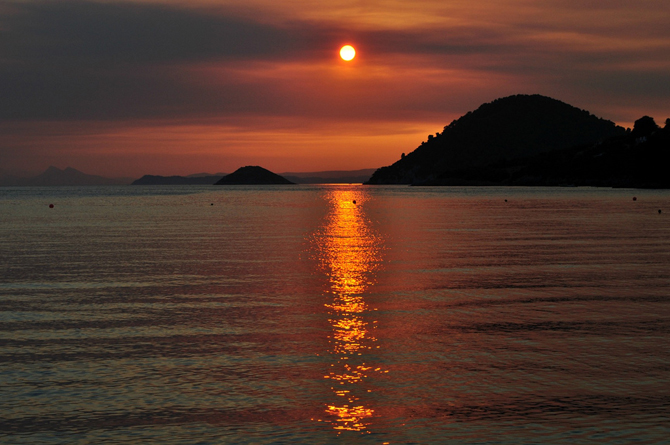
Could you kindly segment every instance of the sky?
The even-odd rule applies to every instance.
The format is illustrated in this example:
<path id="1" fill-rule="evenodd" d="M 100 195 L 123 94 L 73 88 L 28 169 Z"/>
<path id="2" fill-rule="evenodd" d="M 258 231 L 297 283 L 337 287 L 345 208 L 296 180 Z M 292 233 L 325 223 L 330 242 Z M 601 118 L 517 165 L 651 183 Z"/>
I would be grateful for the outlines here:
<path id="1" fill-rule="evenodd" d="M 38 173 L 51 165 L 112 177 L 138 177 L 145 174 L 182 175 L 203 172 L 231 172 L 244 165 L 260 165 L 276 172 L 363 169 L 391 164 L 458 117 L 494 99 L 515 94 L 541 94 L 553 97 L 626 127 L 645 114 L 662 124 L 670 115 L 670 8 L 668 0 L 360 0 L 319 1 L 295 0 L 138 0 L 132 1 L 42 0 L 0 0 L 0 172 Z M 347 43 L 357 48 L 357 57 L 349 63 L 339 59 L 339 48 Z"/>

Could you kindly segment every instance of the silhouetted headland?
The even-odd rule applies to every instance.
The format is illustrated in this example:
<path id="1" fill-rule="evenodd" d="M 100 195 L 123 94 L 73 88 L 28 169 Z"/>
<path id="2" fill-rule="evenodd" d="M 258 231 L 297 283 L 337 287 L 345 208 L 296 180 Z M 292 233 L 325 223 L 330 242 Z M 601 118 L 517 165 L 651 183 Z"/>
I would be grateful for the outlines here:
<path id="1" fill-rule="evenodd" d="M 366 183 L 371 184 L 454 185 L 580 185 L 622 187 L 648 187 L 665 188 L 670 186 L 670 175 L 663 171 L 669 160 L 668 121 L 662 130 L 648 115 L 637 121 L 634 130 L 630 131 L 575 107 L 554 99 L 538 95 L 517 95 L 499 99 L 486 104 L 454 121 L 444 128 L 443 132 L 432 135 L 415 150 L 389 166 L 378 169 Z"/>
<path id="2" fill-rule="evenodd" d="M 215 185 L 281 185 L 294 184 L 291 181 L 264 168 L 257 166 L 245 166 L 226 176 L 220 179 Z"/>

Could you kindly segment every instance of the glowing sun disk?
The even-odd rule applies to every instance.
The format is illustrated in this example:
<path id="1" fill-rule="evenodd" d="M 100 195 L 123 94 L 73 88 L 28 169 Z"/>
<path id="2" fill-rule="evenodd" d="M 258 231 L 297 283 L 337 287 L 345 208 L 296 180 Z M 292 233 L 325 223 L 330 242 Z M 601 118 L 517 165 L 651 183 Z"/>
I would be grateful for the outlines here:
<path id="1" fill-rule="evenodd" d="M 348 61 L 352 60 L 355 57 L 356 53 L 355 49 L 350 45 L 344 45 L 340 50 L 340 56 L 343 60 Z"/>

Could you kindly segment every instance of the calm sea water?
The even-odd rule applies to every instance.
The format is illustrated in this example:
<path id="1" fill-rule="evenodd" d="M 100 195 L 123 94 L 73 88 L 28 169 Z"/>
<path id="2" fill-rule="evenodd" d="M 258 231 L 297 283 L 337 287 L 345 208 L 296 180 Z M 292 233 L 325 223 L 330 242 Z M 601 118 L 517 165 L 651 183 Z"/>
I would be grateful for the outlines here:
<path id="1" fill-rule="evenodd" d="M 433 444 L 670 443 L 670 192 L 608 189 L 432 188 L 341 186 L 295 186 L 287 187 L 150 187 L 0 188 L 0 443 L 69 443 L 256 444 L 308 443 Z"/>

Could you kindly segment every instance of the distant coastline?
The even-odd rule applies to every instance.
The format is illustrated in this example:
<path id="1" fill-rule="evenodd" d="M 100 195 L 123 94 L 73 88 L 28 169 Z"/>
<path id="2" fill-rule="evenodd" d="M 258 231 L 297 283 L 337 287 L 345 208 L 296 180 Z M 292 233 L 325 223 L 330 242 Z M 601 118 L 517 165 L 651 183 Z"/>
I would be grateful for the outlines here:
<path id="1" fill-rule="evenodd" d="M 670 160 L 670 119 L 666 119 L 663 128 L 651 117 L 645 115 L 636 121 L 633 129 L 626 129 L 558 100 L 538 95 L 515 95 L 484 104 L 447 125 L 442 132 L 431 135 L 415 149 L 389 166 L 373 169 L 275 173 L 258 166 L 243 167 L 228 175 L 224 173 L 201 173 L 184 176 L 145 175 L 138 179 L 110 178 L 87 174 L 70 167 L 60 169 L 52 166 L 38 176 L 22 177 L 0 170 L 0 186 L 177 185 L 252 184 L 325 184 L 329 183 L 400 184 L 419 186 L 578 186 L 670 189 L 670 175 L 667 170 Z"/>
<path id="2" fill-rule="evenodd" d="M 155 175 L 145 175 L 138 179 L 126 178 L 110 178 L 94 175 L 90 175 L 70 167 L 63 169 L 51 166 L 44 173 L 34 176 L 20 176 L 9 173 L 0 173 L 0 186 L 14 187 L 33 186 L 84 186 L 107 185 L 162 185 L 212 185 L 228 174 L 222 172 L 216 173 L 201 173 L 184 176 L 176 175 L 167 176 Z M 298 172 L 278 173 L 292 183 L 301 184 L 356 183 L 360 184 L 369 179 L 372 174 L 376 169 L 371 169 Z"/>
<path id="3" fill-rule="evenodd" d="M 42 173 L 36 176 L 26 177 L 17 176 L 10 174 L 4 174 L 0 175 L 0 186 L 87 186 L 120 185 L 129 185 L 132 179 L 125 178 L 110 178 L 94 175 L 87 174 L 70 167 L 63 169 L 51 166 Z"/>
<path id="4" fill-rule="evenodd" d="M 211 185 L 221 179 L 225 174 L 218 175 L 192 176 L 169 176 L 149 175 L 145 175 L 131 183 L 131 185 Z"/>

